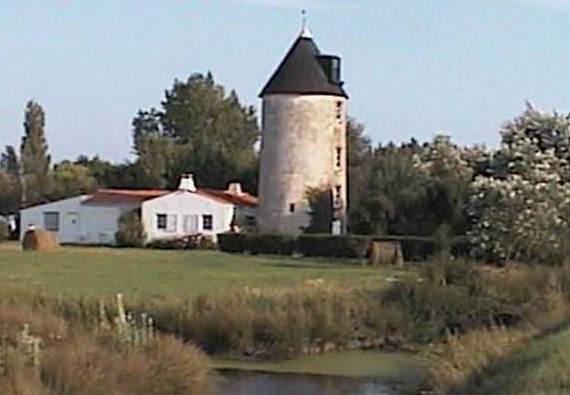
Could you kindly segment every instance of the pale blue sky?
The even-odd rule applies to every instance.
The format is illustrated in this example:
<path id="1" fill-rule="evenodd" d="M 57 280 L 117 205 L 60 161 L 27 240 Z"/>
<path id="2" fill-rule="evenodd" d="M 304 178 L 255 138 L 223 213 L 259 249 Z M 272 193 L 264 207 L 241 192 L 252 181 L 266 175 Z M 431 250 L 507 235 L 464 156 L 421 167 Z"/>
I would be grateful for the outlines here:
<path id="1" fill-rule="evenodd" d="M 47 112 L 47 134 L 51 150 L 56 159 L 75 158 L 79 153 L 96 154 L 114 160 L 127 159 L 131 151 L 131 121 L 138 109 L 157 106 L 175 78 L 184 79 L 194 72 L 212 71 L 219 82 L 236 90 L 242 100 L 259 108 L 258 93 L 299 32 L 301 7 L 309 9 L 311 29 L 322 51 L 342 55 L 346 88 L 351 97 L 349 112 L 367 126 L 368 132 L 376 142 L 401 141 L 414 136 L 422 140 L 429 139 L 439 132 L 451 134 L 457 142 L 497 144 L 500 124 L 523 110 L 525 99 L 544 109 L 570 110 L 570 0 L 227 0 L 145 1 L 141 0 L 39 1 L 0 0 L 0 145 L 18 144 L 22 131 L 23 109 L 30 97 L 40 102 Z"/>

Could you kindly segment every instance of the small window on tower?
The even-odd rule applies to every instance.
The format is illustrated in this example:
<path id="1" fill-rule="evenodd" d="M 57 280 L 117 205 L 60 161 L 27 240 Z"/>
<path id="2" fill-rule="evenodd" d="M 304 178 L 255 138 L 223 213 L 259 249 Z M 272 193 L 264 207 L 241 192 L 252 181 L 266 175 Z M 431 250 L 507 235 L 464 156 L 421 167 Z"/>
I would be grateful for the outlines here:
<path id="1" fill-rule="evenodd" d="M 341 169 L 342 167 L 342 149 L 341 147 L 337 147 L 336 150 L 335 161 L 335 165 L 336 169 Z"/>
<path id="2" fill-rule="evenodd" d="M 336 104 L 336 118 L 338 122 L 342 122 L 342 108 L 343 104 L 342 101 L 337 101 Z"/>
<path id="3" fill-rule="evenodd" d="M 293 203 L 292 202 L 289 206 L 289 211 L 290 213 L 294 213 L 295 211 L 295 204 Z"/>
<path id="4" fill-rule="evenodd" d="M 335 186 L 333 203 L 333 207 L 334 209 L 338 209 L 342 208 L 342 201 L 341 192 L 342 190 L 340 185 L 336 185 L 338 186 Z"/>

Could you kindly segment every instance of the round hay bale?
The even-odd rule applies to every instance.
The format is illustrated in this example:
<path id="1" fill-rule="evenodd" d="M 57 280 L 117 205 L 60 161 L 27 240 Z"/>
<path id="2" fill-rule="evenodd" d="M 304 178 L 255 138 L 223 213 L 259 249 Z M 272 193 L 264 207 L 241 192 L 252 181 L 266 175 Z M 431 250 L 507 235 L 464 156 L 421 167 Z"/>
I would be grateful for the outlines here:
<path id="1" fill-rule="evenodd" d="M 59 249 L 59 244 L 54 234 L 48 231 L 41 229 L 31 229 L 25 232 L 22 242 L 22 247 L 24 251 L 53 251 Z"/>
<path id="2" fill-rule="evenodd" d="M 396 241 L 373 241 L 371 247 L 369 261 L 371 265 L 390 264 L 401 266 L 404 262 L 403 255 L 400 242 Z"/>

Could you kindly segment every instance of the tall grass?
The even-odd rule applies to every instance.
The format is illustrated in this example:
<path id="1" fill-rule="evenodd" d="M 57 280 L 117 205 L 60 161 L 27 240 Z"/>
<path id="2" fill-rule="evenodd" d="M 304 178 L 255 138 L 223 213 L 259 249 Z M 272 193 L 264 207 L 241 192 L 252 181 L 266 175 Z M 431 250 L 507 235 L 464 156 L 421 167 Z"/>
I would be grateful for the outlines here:
<path id="1" fill-rule="evenodd" d="M 70 309 L 61 309 L 62 304 L 38 298 L 34 302 L 13 300 L 0 302 L 0 394 L 13 395 L 131 395 L 140 394 L 159 395 L 182 394 L 195 395 L 208 393 L 210 368 L 207 358 L 195 347 L 168 336 L 158 336 L 135 347 L 125 347 L 120 341 L 113 341 L 113 330 L 104 331 L 99 327 L 88 328 L 83 320 L 71 322 L 56 314 Z M 41 339 L 40 355 L 30 355 L 25 343 L 24 335 L 32 339 Z M 28 329 L 22 332 L 22 326 Z"/>

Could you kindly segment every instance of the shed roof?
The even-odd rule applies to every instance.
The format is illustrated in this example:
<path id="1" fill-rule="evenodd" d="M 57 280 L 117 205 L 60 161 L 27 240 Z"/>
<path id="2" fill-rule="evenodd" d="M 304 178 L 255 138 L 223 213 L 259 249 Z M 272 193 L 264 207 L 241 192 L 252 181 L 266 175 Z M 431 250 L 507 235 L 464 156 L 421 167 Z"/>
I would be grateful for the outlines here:
<path id="1" fill-rule="evenodd" d="M 279 66 L 261 92 L 260 97 L 272 94 L 321 94 L 348 97 L 342 86 L 342 82 L 338 84 L 330 82 L 325 71 L 319 61 L 320 51 L 312 38 L 308 35 L 302 34 L 295 42 Z"/>

